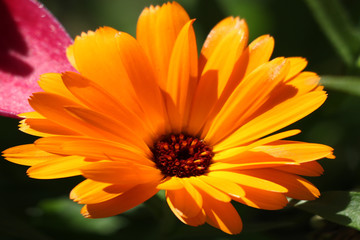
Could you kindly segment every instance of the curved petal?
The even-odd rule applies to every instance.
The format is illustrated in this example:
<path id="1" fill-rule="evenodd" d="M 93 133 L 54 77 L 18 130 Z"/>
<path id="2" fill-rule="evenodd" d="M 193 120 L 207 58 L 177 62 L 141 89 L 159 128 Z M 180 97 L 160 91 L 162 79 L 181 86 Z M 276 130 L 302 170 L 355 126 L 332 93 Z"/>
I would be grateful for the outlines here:
<path id="1" fill-rule="evenodd" d="M 203 131 L 203 135 L 206 134 L 205 140 L 209 141 L 211 143 L 215 143 L 222 139 L 230 133 L 239 128 L 250 115 L 263 105 L 263 104 L 269 97 L 276 86 L 283 81 L 289 69 L 289 65 L 285 58 L 277 58 L 268 63 L 265 64 L 258 68 L 249 75 L 245 77 L 229 97 L 223 107 L 212 122 L 208 122 L 205 126 L 205 130 L 209 129 L 207 133 Z"/>
<path id="2" fill-rule="evenodd" d="M 67 107 L 65 105 L 64 110 L 68 112 L 77 119 L 81 121 L 84 127 L 85 123 L 89 124 L 88 132 L 96 132 L 95 134 L 101 135 L 106 138 L 124 143 L 142 149 L 147 150 L 148 148 L 143 139 L 142 139 L 131 130 L 128 126 L 123 123 L 92 110 L 84 108 L 71 106 Z"/>
<path id="3" fill-rule="evenodd" d="M 53 136 L 41 138 L 35 141 L 36 147 L 44 151 L 55 154 L 68 155 L 76 155 L 81 156 L 95 160 L 129 161 L 134 162 L 141 164 L 150 166 L 154 166 L 153 162 L 147 158 L 148 155 L 144 152 L 130 146 L 115 142 L 96 139 L 80 136 Z"/>
<path id="4" fill-rule="evenodd" d="M 274 157 L 268 154 L 261 152 L 255 152 L 247 151 L 240 154 L 233 156 L 229 158 L 225 158 L 215 162 L 209 168 L 210 171 L 230 169 L 236 169 L 240 170 L 247 169 L 263 168 L 276 167 L 290 165 L 298 165 L 300 164 L 291 159 Z"/>
<path id="5" fill-rule="evenodd" d="M 32 92 L 36 92 L 40 90 L 37 81 L 40 75 L 47 72 L 60 72 L 73 69 L 67 59 L 65 53 L 66 47 L 71 44 L 72 40 L 60 24 L 48 10 L 41 4 L 37 1 L 25 0 L 5 0 L 0 2 L 0 31 L 2 34 L 0 48 L 0 77 L 1 81 L 0 94 L 0 115 L 11 117 L 17 117 L 16 115 L 22 112 L 32 111 L 27 101 Z"/>
<path id="6" fill-rule="evenodd" d="M 286 166 L 276 167 L 276 169 L 289 173 L 305 176 L 319 176 L 323 174 L 324 170 L 321 165 L 317 162 L 315 161 L 311 161 L 313 162 L 308 162 L 302 163 L 298 166 Z"/>
<path id="7" fill-rule="evenodd" d="M 166 190 L 166 199 L 169 206 L 176 216 L 180 215 L 180 216 L 188 218 L 196 217 L 201 211 L 203 204 L 203 199 L 201 195 L 198 190 L 197 190 L 189 183 L 185 180 L 181 182 L 183 182 L 184 188 L 179 189 L 175 190 Z"/>
<path id="8" fill-rule="evenodd" d="M 230 153 L 230 154 L 223 153 L 223 154 L 219 156 L 215 155 L 213 159 L 215 165 L 218 164 L 226 163 L 231 164 L 244 164 L 244 168 L 248 164 L 252 165 L 263 164 L 277 163 L 278 164 L 295 164 L 297 163 L 293 160 L 283 157 L 274 156 L 265 152 L 258 151 L 251 149 L 253 150 L 247 151 L 241 151 L 240 150 L 238 154 L 231 152 Z M 211 165 L 210 168 L 212 167 Z"/>
<path id="9" fill-rule="evenodd" d="M 315 91 L 286 101 L 276 106 L 270 110 L 249 121 L 217 145 L 217 151 L 223 150 L 238 146 L 257 139 L 267 135 L 289 125 L 306 116 L 321 106 L 327 97 L 326 93 L 322 91 Z"/>
<path id="10" fill-rule="evenodd" d="M 303 58 L 299 57 L 291 57 L 286 59 L 290 62 L 290 70 L 287 75 L 286 78 L 286 79 L 290 79 L 294 77 L 300 73 L 307 65 L 307 60 Z"/>
<path id="11" fill-rule="evenodd" d="M 100 86 L 94 82 L 85 78 L 79 74 L 71 72 L 66 72 L 62 74 L 62 80 L 69 92 L 85 105 L 91 109 L 106 115 L 112 118 L 116 119 L 120 121 L 131 128 L 136 134 L 140 136 L 144 139 L 148 139 L 147 142 L 151 142 L 150 137 L 146 135 L 147 131 L 145 131 L 146 126 L 144 126 L 143 120 L 131 111 L 125 106 L 114 98 L 104 89 Z"/>
<path id="12" fill-rule="evenodd" d="M 261 190 L 245 186 L 243 186 L 244 190 L 247 194 L 245 196 L 237 197 L 232 197 L 233 199 L 234 200 L 254 208 L 269 210 L 276 210 L 284 208 L 288 203 L 287 199 L 283 193 L 277 193 L 264 190 Z"/>
<path id="13" fill-rule="evenodd" d="M 145 113 L 145 119 L 155 136 L 162 135 L 167 127 L 167 116 L 161 91 L 156 79 L 153 67 L 152 66 L 143 49 L 136 39 L 128 34 L 122 32 L 116 35 L 116 42 L 118 47 L 117 52 L 124 67 L 124 69 L 130 80 L 136 95 L 136 99 L 143 112 Z"/>
<path id="14" fill-rule="evenodd" d="M 77 156 L 66 156 L 42 162 L 32 166 L 27 171 L 28 175 L 32 178 L 43 179 L 52 179 L 69 177 L 74 176 L 81 175 L 80 168 L 92 163 L 86 161 L 85 158 Z"/>
<path id="15" fill-rule="evenodd" d="M 230 180 L 208 176 L 202 175 L 204 176 L 199 176 L 199 180 L 200 179 L 204 182 L 213 187 L 219 189 L 219 190 L 228 194 L 231 196 L 239 197 L 241 196 L 245 196 L 245 192 L 242 186 L 240 186 L 232 181 Z"/>
<path id="16" fill-rule="evenodd" d="M 271 36 L 267 35 L 264 35 L 257 38 L 249 44 L 247 51 L 249 52 L 249 58 L 245 75 L 247 75 L 257 68 L 258 67 L 270 60 L 274 47 L 274 40 Z"/>
<path id="17" fill-rule="evenodd" d="M 183 27 L 190 19 L 185 10 L 176 2 L 169 2 L 163 4 L 161 7 L 157 6 L 151 6 L 143 10 L 138 20 L 136 37 L 140 44 L 144 49 L 147 55 L 154 67 L 157 80 L 161 88 L 165 90 L 167 80 L 169 64 L 174 45 L 180 31 Z"/>
<path id="18" fill-rule="evenodd" d="M 248 150 L 250 150 L 258 146 L 259 146 L 285 138 L 293 136 L 300 133 L 301 131 L 297 129 L 293 129 L 295 130 L 290 130 L 271 135 L 261 139 L 255 141 L 245 146 L 235 147 L 226 150 L 220 151 L 218 151 L 217 146 L 216 144 L 213 149 L 213 150 L 216 154 L 215 153 L 214 159 L 221 160 L 219 159 L 228 158 L 237 155 Z"/>
<path id="19" fill-rule="evenodd" d="M 95 32 L 89 31 L 87 34 L 83 33 L 75 38 L 74 44 L 71 46 L 72 54 L 78 70 L 83 76 L 95 82 L 104 89 L 110 93 L 112 97 L 123 103 L 124 105 L 131 106 L 132 111 L 138 113 L 142 112 L 134 99 L 135 93 L 129 78 L 122 63 L 121 57 L 118 51 L 118 44 L 116 36 L 120 33 L 116 30 L 110 27 L 98 28 Z"/>
<path id="20" fill-rule="evenodd" d="M 272 181 L 270 181 L 266 179 L 261 176 L 256 176 L 251 173 L 255 172 L 259 170 L 244 170 L 244 171 L 231 172 L 229 171 L 215 171 L 208 173 L 209 178 L 210 177 L 223 179 L 231 181 L 242 186 L 246 186 L 258 189 L 270 191 L 274 192 L 285 193 L 289 190 L 288 189 L 279 184 L 276 183 Z M 248 174 L 248 171 L 250 171 L 251 174 Z"/>
<path id="21" fill-rule="evenodd" d="M 87 179 L 75 186 L 70 193 L 70 199 L 81 204 L 93 204 L 103 202 L 111 199 L 118 196 L 119 195 L 123 192 L 111 193 L 106 191 L 106 188 L 113 185 L 106 183 L 98 182 L 88 179 Z M 126 191 L 135 186 L 133 185 L 128 185 L 123 188 L 124 191 Z"/>
<path id="22" fill-rule="evenodd" d="M 55 135 L 79 135 L 79 133 L 62 126 L 47 119 L 39 119 L 27 118 L 29 119 L 24 119 L 20 121 L 19 130 L 32 135 L 43 137 Z"/>
<path id="23" fill-rule="evenodd" d="M 198 67 L 197 60 L 197 48 L 194 30 L 192 26 L 193 20 L 190 20 L 181 30 L 176 40 L 170 59 L 168 77 L 166 88 L 166 93 L 171 97 L 165 100 L 172 100 L 173 103 L 167 105 L 168 108 L 174 106 L 178 114 L 174 115 L 170 113 L 175 110 L 168 110 L 170 123 L 172 124 L 173 132 L 180 132 L 188 120 L 190 108 L 197 82 L 197 74 L 198 76 L 197 67 Z M 177 117 L 180 116 L 180 119 Z"/>
<path id="24" fill-rule="evenodd" d="M 198 177 L 191 177 L 187 179 L 194 187 L 200 191 L 204 191 L 205 192 L 210 196 L 217 200 L 224 202 L 230 202 L 231 200 L 231 198 L 226 194 L 213 187 L 211 184 L 207 184 L 207 182 Z"/>
<path id="25" fill-rule="evenodd" d="M 224 38 L 224 36 L 228 35 L 230 33 L 236 28 L 239 32 L 243 31 L 247 37 L 248 31 L 247 26 L 245 21 L 241 20 L 237 17 L 238 18 L 231 17 L 227 17 L 214 26 L 213 28 L 208 35 L 203 45 L 199 59 L 199 72 L 203 72 L 203 69 L 206 64 L 208 60 L 215 51 L 216 48 L 220 45 Z"/>
<path id="26" fill-rule="evenodd" d="M 297 162 L 302 163 L 317 160 L 325 157 L 334 158 L 332 154 L 333 150 L 331 147 L 321 144 L 301 142 L 291 141 L 278 140 L 278 141 L 264 145 L 253 148 L 252 151 L 263 152 L 272 156 L 276 158 L 282 158 L 291 159 Z"/>
<path id="27" fill-rule="evenodd" d="M 320 193 L 318 189 L 315 186 L 305 179 L 299 176 L 281 171 L 274 169 L 259 169 L 255 170 L 248 170 L 242 171 L 246 174 L 253 177 L 264 179 L 264 180 L 273 182 L 273 183 L 284 187 L 287 191 L 284 195 L 292 198 L 306 200 L 313 200 L 318 197 L 319 197 Z"/>
<path id="28" fill-rule="evenodd" d="M 154 76 L 154 71 L 144 51 L 136 40 L 128 34 L 116 30 L 108 27 L 103 27 L 94 32 L 83 33 L 82 35 L 76 38 L 72 47 L 73 55 L 78 69 L 82 76 L 96 83 L 130 111 L 131 111 L 144 121 L 150 129 L 150 134 L 162 134 L 164 126 L 165 113 L 161 93 Z"/>
<path id="29" fill-rule="evenodd" d="M 117 121 L 99 113 L 82 107 L 70 100 L 54 94 L 43 92 L 38 93 L 34 93 L 32 97 L 29 101 L 32 107 L 43 116 L 60 125 L 87 136 L 102 139 L 107 139 L 121 141 L 129 144 L 144 150 L 148 149 L 147 145 L 135 134 L 132 131 L 129 127 Z"/>
<path id="30" fill-rule="evenodd" d="M 223 202 L 216 200 L 209 196 L 204 196 L 204 208 L 206 216 L 206 222 L 211 225 L 229 234 L 237 234 L 241 232 L 242 228 L 242 222 L 240 217 L 236 210 L 231 203 L 227 202 Z"/>
<path id="31" fill-rule="evenodd" d="M 46 92 L 55 94 L 60 95 L 69 99 L 79 104 L 81 104 L 81 103 L 67 88 L 64 84 L 63 80 L 62 79 L 62 74 L 58 73 L 46 73 L 41 75 L 39 80 L 38 83 L 41 88 L 42 89 Z"/>
<path id="32" fill-rule="evenodd" d="M 157 186 L 158 189 L 167 190 L 175 190 L 179 189 L 184 188 L 184 184 L 183 186 L 181 179 L 180 181 L 179 178 L 175 177 L 169 177 L 165 179 Z"/>
<path id="33" fill-rule="evenodd" d="M 18 164 L 27 166 L 31 166 L 48 161 L 56 160 L 56 159 L 64 157 L 57 155 L 51 154 L 42 150 L 38 148 L 33 144 L 25 144 L 27 145 L 14 146 L 16 147 L 9 148 L 3 151 L 2 153 L 5 159 L 11 162 Z"/>
<path id="34" fill-rule="evenodd" d="M 201 225 L 205 223 L 206 219 L 205 211 L 202 209 L 197 215 L 193 217 L 189 217 L 183 216 L 177 213 L 177 212 L 174 208 L 173 210 L 173 206 L 169 205 L 171 209 L 177 218 L 184 223 L 191 226 L 197 226 Z"/>
<path id="35" fill-rule="evenodd" d="M 320 77 L 315 73 L 313 72 L 306 72 L 306 71 L 298 74 L 293 78 L 285 82 L 288 84 L 295 87 L 297 89 L 297 93 L 295 94 L 299 95 L 304 94 L 311 91 L 316 90 L 319 86 Z"/>
<path id="36" fill-rule="evenodd" d="M 248 32 L 246 22 L 237 18 L 230 17 L 225 19 L 218 24 L 214 28 L 210 33 L 203 47 L 199 62 L 200 67 L 199 72 L 201 76 L 195 93 L 193 105 L 191 107 L 191 113 L 189 123 L 189 132 L 197 134 L 206 120 L 210 112 L 213 108 L 215 104 L 219 105 L 218 101 L 225 101 L 242 78 L 245 72 L 247 61 L 247 57 L 243 53 L 244 48 L 247 43 L 248 37 Z"/>
<path id="37" fill-rule="evenodd" d="M 206 111 L 210 109 L 205 101 L 200 107 L 205 110 L 200 110 L 200 114 L 195 114 L 194 122 L 193 132 L 197 132 L 203 125 L 204 120 L 207 125 L 200 133 L 201 137 L 205 137 L 214 118 L 220 114 L 218 113 L 222 110 L 225 103 L 238 85 L 243 81 L 243 77 L 248 75 L 257 68 L 268 61 L 272 53 L 274 45 L 274 41 L 272 37 L 265 35 L 254 40 L 242 53 L 241 57 L 238 58 L 235 64 L 234 69 L 229 76 L 228 83 L 221 96 L 215 103 L 209 113 Z M 204 94 L 205 96 L 198 99 L 205 99 L 211 103 L 214 101 L 216 89 L 209 87 L 217 84 L 216 71 L 208 71 L 207 74 L 208 83 L 202 86 L 207 91 L 198 92 L 199 95 Z M 208 114 L 206 118 L 204 119 L 203 118 L 205 114 Z M 203 102 L 200 100 L 198 104 Z"/>
<path id="38" fill-rule="evenodd" d="M 155 186 L 157 184 L 151 183 L 146 184 L 138 185 L 131 189 L 116 197 L 106 201 L 100 203 L 92 204 L 87 204 L 82 208 L 81 213 L 87 218 L 101 218 L 113 216 L 124 212 L 144 202 L 150 198 L 154 195 L 159 191 Z"/>
<path id="39" fill-rule="evenodd" d="M 298 97 L 312 91 L 320 91 L 324 88 L 318 85 L 320 78 L 317 74 L 310 72 L 301 72 L 291 79 L 286 79 L 280 84 L 273 89 L 271 93 L 268 97 L 258 109 L 247 118 L 251 119 L 256 117 L 282 103 L 292 98 Z M 289 72 L 293 70 L 291 67 Z"/>
<path id="40" fill-rule="evenodd" d="M 75 132 L 79 132 L 81 128 L 81 124 L 75 124 L 69 119 L 69 114 L 65 111 L 64 106 L 81 106 L 77 104 L 77 103 L 66 98 L 55 94 L 43 92 L 35 93 L 29 100 L 30 105 L 35 109 L 37 113 L 42 115 L 43 117 L 48 119 L 62 126 L 72 128 Z"/>
<path id="41" fill-rule="evenodd" d="M 81 168 L 82 175 L 89 179 L 96 181 L 115 184 L 120 184 L 129 183 L 130 185 L 137 184 L 143 184 L 156 181 L 160 181 L 163 176 L 157 168 L 151 167 L 135 163 L 129 161 L 125 162 L 118 162 L 120 161 L 113 162 L 108 162 L 99 162 L 88 165 Z"/>

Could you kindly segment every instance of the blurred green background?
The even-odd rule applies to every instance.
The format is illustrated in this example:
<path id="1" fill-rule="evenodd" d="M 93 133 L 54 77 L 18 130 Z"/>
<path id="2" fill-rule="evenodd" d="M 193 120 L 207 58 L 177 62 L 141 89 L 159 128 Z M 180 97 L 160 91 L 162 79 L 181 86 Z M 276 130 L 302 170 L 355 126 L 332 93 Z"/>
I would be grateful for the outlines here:
<path id="1" fill-rule="evenodd" d="M 81 207 L 68 199 L 68 193 L 81 179 L 81 177 L 55 180 L 38 180 L 28 178 L 25 173 L 26 167 L 9 163 L 1 158 L 0 165 L 0 239 L 43 240 L 78 239 L 215 239 L 219 240 L 232 239 L 270 240 L 285 239 L 299 240 L 308 239 L 335 239 L 336 233 L 347 234 L 353 230 L 326 223 L 301 210 L 292 207 L 279 211 L 267 211 L 236 205 L 244 223 L 244 231 L 240 235 L 230 236 L 206 225 L 196 228 L 184 225 L 172 214 L 166 205 L 161 203 L 161 196 L 153 198 L 144 204 L 119 216 L 96 220 L 84 219 L 79 212 Z M 210 29 L 219 21 L 228 15 L 239 16 L 247 20 L 250 31 L 250 41 L 263 34 L 269 34 L 275 37 L 275 50 L 273 56 L 302 56 L 308 59 L 309 63 L 307 70 L 314 71 L 321 75 L 331 75 L 342 76 L 357 74 L 346 66 L 314 18 L 305 1 L 296 0 L 180 0 L 178 2 L 187 10 L 191 18 L 197 19 L 194 25 L 200 47 Z M 302 129 L 302 133 L 295 138 L 299 140 L 327 144 L 335 148 L 336 160 L 320 160 L 325 169 L 325 175 L 310 180 L 322 191 L 335 190 L 358 190 L 360 181 L 360 96 L 330 90 L 328 99 L 321 109 L 290 127 Z M 152 4 L 159 4 L 165 1 L 138 0 L 134 1 L 117 0 L 42 0 L 41 2 L 55 15 L 73 37 L 83 31 L 94 30 L 100 26 L 111 26 L 119 30 L 135 35 L 136 21 L 143 8 Z M 17 131 L 18 122 L 14 119 L 0 118 L 0 151 L 12 146 L 33 142 L 34 138 Z M 360 0 L 345 0 L 340 1 L 348 14 L 350 21 L 360 30 Z"/>

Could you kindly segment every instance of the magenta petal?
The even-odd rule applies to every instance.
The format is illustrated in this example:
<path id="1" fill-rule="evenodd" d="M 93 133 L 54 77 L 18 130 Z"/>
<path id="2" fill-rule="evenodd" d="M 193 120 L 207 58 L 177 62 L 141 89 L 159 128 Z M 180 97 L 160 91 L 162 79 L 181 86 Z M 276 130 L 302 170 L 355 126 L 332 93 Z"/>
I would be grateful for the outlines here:
<path id="1" fill-rule="evenodd" d="M 66 49 L 72 42 L 71 38 L 60 24 L 48 10 L 38 2 L 30 0 L 0 0 L 0 104 L 0 115 L 10 117 L 16 117 L 17 114 L 24 112 L 33 111 L 29 105 L 27 100 L 31 93 L 40 91 L 37 81 L 42 73 L 53 72 L 74 71 L 66 57 Z"/>

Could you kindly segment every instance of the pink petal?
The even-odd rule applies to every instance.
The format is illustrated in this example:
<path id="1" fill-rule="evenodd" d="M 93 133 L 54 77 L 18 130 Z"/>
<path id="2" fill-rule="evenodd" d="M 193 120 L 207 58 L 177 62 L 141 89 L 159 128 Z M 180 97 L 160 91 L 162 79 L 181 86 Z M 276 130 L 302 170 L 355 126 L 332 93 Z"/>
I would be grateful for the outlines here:
<path id="1" fill-rule="evenodd" d="M 66 57 L 66 48 L 73 42 L 64 29 L 51 13 L 38 2 L 34 0 L 0 0 L 0 106 L 0 115 L 10 117 L 18 117 L 15 115 L 24 112 L 33 111 L 28 103 L 28 98 L 32 92 L 36 92 L 40 90 L 37 82 L 39 75 L 48 72 L 55 72 L 72 71 L 73 69 Z"/>

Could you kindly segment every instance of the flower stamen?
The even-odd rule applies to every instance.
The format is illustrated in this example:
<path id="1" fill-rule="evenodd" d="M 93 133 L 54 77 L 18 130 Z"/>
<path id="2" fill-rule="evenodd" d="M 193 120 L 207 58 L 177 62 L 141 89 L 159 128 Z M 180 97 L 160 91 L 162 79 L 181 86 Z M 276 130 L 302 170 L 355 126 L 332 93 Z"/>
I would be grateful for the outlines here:
<path id="1" fill-rule="evenodd" d="M 185 135 L 181 133 L 182 134 L 172 134 L 164 137 L 155 143 L 152 149 L 153 155 L 153 159 L 158 169 L 160 169 L 163 175 L 171 177 L 174 176 L 182 178 L 202 175 L 206 173 L 212 161 L 214 154 L 211 147 L 207 145 L 204 141 L 192 136 Z"/>

